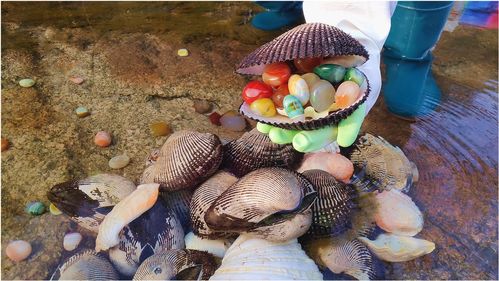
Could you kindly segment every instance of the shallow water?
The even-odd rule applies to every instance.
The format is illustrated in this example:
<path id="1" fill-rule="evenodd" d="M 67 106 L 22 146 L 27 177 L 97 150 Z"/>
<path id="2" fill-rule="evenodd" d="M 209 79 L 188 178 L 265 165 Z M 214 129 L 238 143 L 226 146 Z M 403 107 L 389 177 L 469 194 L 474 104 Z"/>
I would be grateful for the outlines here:
<path id="1" fill-rule="evenodd" d="M 61 258 L 70 254 L 62 251 L 62 237 L 65 231 L 77 228 L 64 217 L 47 214 L 37 217 L 27 216 L 23 209 L 28 201 L 39 200 L 48 203 L 44 193 L 54 184 L 94 173 L 111 171 L 107 166 L 107 159 L 126 151 L 133 161 L 118 173 L 135 180 L 141 175 L 147 153 L 164 142 L 165 137 L 152 138 L 147 128 L 153 120 L 166 120 L 174 130 L 189 129 L 213 132 L 229 139 L 240 135 L 211 125 L 207 118 L 190 110 L 193 99 L 200 98 L 214 101 L 223 111 L 236 108 L 240 104 L 239 95 L 247 80 L 233 73 L 234 65 L 248 53 L 281 32 L 268 33 L 253 29 L 247 22 L 259 8 L 250 2 L 183 3 L 87 3 L 83 2 L 19 3 L 2 3 L 2 135 L 11 141 L 12 147 L 2 155 L 2 244 L 16 238 L 32 241 L 34 252 L 27 262 L 13 264 L 2 255 L 2 279 L 39 279 L 49 277 Z M 497 31 L 460 26 L 452 33 L 444 33 L 434 52 L 433 67 L 436 81 L 442 92 L 441 103 L 432 98 L 425 101 L 427 105 L 437 105 L 435 110 L 414 120 L 405 120 L 388 113 L 381 97 L 366 120 L 362 130 L 382 137 L 401 148 L 419 168 L 420 180 L 409 193 L 425 215 L 425 226 L 419 237 L 436 242 L 437 247 L 434 252 L 419 259 L 404 263 L 385 264 L 388 279 L 498 279 L 497 196 L 498 141 L 497 118 Z M 104 150 L 95 148 L 91 142 L 94 133 L 102 128 L 111 131 L 114 138 L 113 146 Z M 79 104 L 91 108 L 92 115 L 84 119 L 77 119 L 72 112 Z M 18 89 L 17 80 L 31 76 L 38 81 L 33 89 Z M 73 75 L 83 76 L 86 80 L 80 87 L 72 84 L 66 79 Z M 176 56 L 176 49 L 188 48 L 192 55 L 182 60 Z M 92 245 L 91 238 L 85 237 L 86 246 Z"/>

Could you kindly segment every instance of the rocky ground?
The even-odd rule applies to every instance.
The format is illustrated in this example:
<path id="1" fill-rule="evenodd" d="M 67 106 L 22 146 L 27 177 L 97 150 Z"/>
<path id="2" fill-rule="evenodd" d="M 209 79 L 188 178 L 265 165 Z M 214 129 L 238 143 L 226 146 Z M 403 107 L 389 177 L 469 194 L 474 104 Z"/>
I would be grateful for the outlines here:
<path id="1" fill-rule="evenodd" d="M 241 134 L 212 125 L 206 116 L 196 113 L 192 107 L 196 99 L 209 100 L 218 106 L 221 113 L 239 107 L 240 93 L 248 78 L 234 74 L 234 67 L 245 55 L 281 32 L 270 33 L 254 30 L 247 21 L 259 8 L 250 2 L 184 3 L 31 3 L 11 3 L 2 3 L 2 136 L 11 141 L 10 149 L 2 153 L 2 248 L 11 240 L 22 239 L 32 242 L 34 252 L 27 261 L 16 264 L 6 258 L 2 249 L 2 279 L 40 279 L 49 277 L 63 256 L 67 256 L 62 247 L 62 237 L 66 231 L 77 229 L 66 217 L 47 214 L 37 217 L 29 216 L 23 209 L 29 201 L 41 201 L 49 205 L 45 194 L 54 184 L 98 173 L 113 172 L 137 181 L 144 168 L 144 161 L 151 150 L 162 145 L 167 137 L 153 137 L 149 130 L 149 124 L 156 121 L 166 121 L 174 131 L 188 129 L 214 133 L 224 138 L 234 138 Z M 444 33 L 435 51 L 434 71 L 444 94 L 444 106 L 432 117 L 442 123 L 437 125 L 427 118 L 412 123 L 390 116 L 380 100 L 366 121 L 363 130 L 375 133 L 400 146 L 420 168 L 421 180 L 410 194 L 426 215 L 426 224 L 421 236 L 437 243 L 437 248 L 432 254 L 412 262 L 388 265 L 387 279 L 497 279 L 497 97 L 484 90 L 497 92 L 497 32 L 461 26 L 452 33 Z M 468 128 L 470 133 L 488 137 L 486 141 L 474 139 L 463 146 L 464 152 L 451 143 L 447 154 L 437 148 L 448 147 L 443 143 L 453 141 L 452 137 L 431 135 L 427 132 L 447 132 L 438 129 L 438 125 L 456 129 Z M 100 129 L 112 133 L 113 143 L 109 148 L 99 148 L 93 144 L 93 137 Z M 127 152 L 132 162 L 122 170 L 111 170 L 108 166 L 109 158 Z M 74 111 L 79 106 L 90 108 L 91 116 L 78 119 Z M 33 88 L 20 88 L 18 80 L 31 77 L 37 82 Z M 191 54 L 187 58 L 176 55 L 178 48 L 187 48 Z M 81 85 L 76 85 L 68 79 L 75 76 L 85 79 Z"/>

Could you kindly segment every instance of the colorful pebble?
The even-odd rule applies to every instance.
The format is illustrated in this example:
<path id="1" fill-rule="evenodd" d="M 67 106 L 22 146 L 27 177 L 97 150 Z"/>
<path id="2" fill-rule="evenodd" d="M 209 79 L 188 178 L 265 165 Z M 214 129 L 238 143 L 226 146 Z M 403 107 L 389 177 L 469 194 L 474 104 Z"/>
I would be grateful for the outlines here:
<path id="1" fill-rule="evenodd" d="M 97 146 L 102 147 L 107 147 L 111 144 L 112 140 L 111 136 L 108 132 L 104 131 L 100 131 L 95 135 L 94 140 L 94 142 Z"/>
<path id="2" fill-rule="evenodd" d="M 72 77 L 68 79 L 75 84 L 77 84 L 78 85 L 83 83 L 84 81 L 84 79 L 80 77 Z"/>
<path id="3" fill-rule="evenodd" d="M 69 233 L 64 236 L 63 241 L 63 246 L 66 251 L 72 251 L 76 249 L 82 240 L 82 238 L 83 238 L 81 234 L 76 232 L 72 232 L 74 233 Z"/>
<path id="4" fill-rule="evenodd" d="M 128 156 L 125 154 L 121 155 L 119 155 L 114 157 L 109 160 L 108 164 L 110 168 L 115 169 L 119 169 L 123 168 L 129 164 L 130 160 L 129 156 Z"/>
<path id="5" fill-rule="evenodd" d="M 272 117 L 276 115 L 276 109 L 272 99 L 267 98 L 263 98 L 253 102 L 250 106 L 251 110 L 257 114 L 264 117 Z"/>
<path id="6" fill-rule="evenodd" d="M 90 115 L 90 113 L 88 109 L 85 107 L 81 106 L 77 108 L 76 109 L 75 111 L 78 117 L 83 118 Z"/>
<path id="7" fill-rule="evenodd" d="M 274 63 L 266 66 L 262 75 L 263 82 L 268 85 L 275 87 L 277 87 L 282 84 L 286 83 L 291 75 L 291 70 L 287 63 L 281 62 L 277 62 L 279 63 Z"/>
<path id="8" fill-rule="evenodd" d="M 23 240 L 16 240 L 9 243 L 6 248 L 6 254 L 8 258 L 15 262 L 19 262 L 25 259 L 31 254 L 32 248 L 29 242 L 27 242 Z"/>
<path id="9" fill-rule="evenodd" d="M 311 93 L 313 91 L 311 90 L 314 84 L 321 80 L 319 76 L 318 76 L 314 73 L 306 73 L 301 76 L 306 82 L 309 88 L 309 92 Z"/>
<path id="10" fill-rule="evenodd" d="M 305 73 L 312 72 L 315 67 L 321 64 L 322 58 L 303 58 L 299 59 L 295 59 L 293 62 L 297 70 L 301 73 Z"/>
<path id="11" fill-rule="evenodd" d="M 183 48 L 181 50 L 180 48 L 177 52 L 178 56 L 183 57 L 185 57 L 189 55 L 189 51 L 187 49 Z"/>
<path id="12" fill-rule="evenodd" d="M 241 131 L 245 130 L 246 126 L 246 122 L 243 116 L 242 116 L 238 114 L 234 115 L 230 114 L 225 114 L 221 116 L 220 121 L 221 126 L 225 128 L 226 129 L 233 131 Z"/>
<path id="13" fill-rule="evenodd" d="M 345 67 L 339 65 L 331 64 L 323 64 L 314 68 L 314 73 L 318 75 L 321 78 L 330 82 L 334 84 L 338 83 L 342 81 L 345 75 L 346 70 Z"/>
<path id="14" fill-rule="evenodd" d="M 169 125 L 165 122 L 164 121 L 160 121 L 158 122 L 157 122 L 149 124 L 149 127 L 152 135 L 156 137 L 161 136 L 165 136 L 171 133 L 171 129 Z"/>
<path id="15" fill-rule="evenodd" d="M 1 138 L 1 150 L 2 152 L 8 149 L 10 145 L 9 141 L 7 141 L 9 140 L 5 138 Z"/>
<path id="16" fill-rule="evenodd" d="M 52 202 L 49 206 L 49 210 L 52 215 L 61 215 L 62 213 Z"/>
<path id="17" fill-rule="evenodd" d="M 288 85 L 289 93 L 299 99 L 302 105 L 306 105 L 308 103 L 310 96 L 309 88 L 308 85 L 304 79 L 302 79 L 300 75 L 294 74 L 289 78 Z"/>
<path id="18" fill-rule="evenodd" d="M 29 214 L 36 216 L 41 215 L 46 211 L 44 204 L 40 202 L 32 202 L 27 205 L 26 210 Z"/>
<path id="19" fill-rule="evenodd" d="M 283 106 L 283 100 L 285 96 L 289 95 L 289 93 L 288 84 L 284 84 L 282 85 L 281 85 L 277 88 L 272 96 L 272 100 L 277 108 L 282 108 Z"/>
<path id="20" fill-rule="evenodd" d="M 362 72 L 355 68 L 348 68 L 346 72 L 344 78 L 345 81 L 352 81 L 356 83 L 359 87 L 363 84 L 364 80 L 364 75 Z"/>
<path id="21" fill-rule="evenodd" d="M 33 86 L 35 83 L 36 82 L 32 79 L 23 79 L 19 81 L 19 85 L 22 87 L 28 88 Z"/>
<path id="22" fill-rule="evenodd" d="M 298 98 L 292 95 L 289 95 L 284 98 L 283 103 L 284 110 L 285 110 L 288 117 L 292 119 L 298 117 L 303 116 L 304 112 L 303 106 Z"/>
<path id="23" fill-rule="evenodd" d="M 335 102 L 338 107 L 342 109 L 348 107 L 354 103 L 358 98 L 360 94 L 360 88 L 357 84 L 357 83 L 350 81 L 346 81 L 341 84 L 340 85 L 337 90 L 335 96 Z"/>
<path id="24" fill-rule="evenodd" d="M 272 87 L 260 81 L 250 81 L 245 87 L 242 92 L 242 97 L 245 102 L 250 105 L 255 101 L 262 98 L 268 98 L 272 97 L 273 93 Z"/>
<path id="25" fill-rule="evenodd" d="M 195 100 L 193 104 L 193 106 L 196 112 L 202 114 L 208 113 L 209 112 L 213 109 L 213 105 L 209 101 L 203 100 Z"/>
<path id="26" fill-rule="evenodd" d="M 214 125 L 219 126 L 221 125 L 220 121 L 221 115 L 219 113 L 215 112 L 214 112 L 210 114 L 209 117 L 210 122 Z"/>
<path id="27" fill-rule="evenodd" d="M 313 85 L 310 98 L 310 102 L 313 108 L 318 112 L 327 111 L 331 105 L 335 100 L 335 90 L 333 86 L 327 80 L 321 80 Z"/>

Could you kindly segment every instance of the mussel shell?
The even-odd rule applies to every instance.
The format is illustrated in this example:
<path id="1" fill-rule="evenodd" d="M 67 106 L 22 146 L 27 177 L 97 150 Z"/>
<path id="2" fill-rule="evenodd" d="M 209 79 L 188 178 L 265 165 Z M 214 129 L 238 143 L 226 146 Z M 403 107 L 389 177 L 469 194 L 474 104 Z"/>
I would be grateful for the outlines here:
<path id="1" fill-rule="evenodd" d="M 317 191 L 317 199 L 312 207 L 313 217 L 313 222 L 306 235 L 311 238 L 317 238 L 335 236 L 342 233 L 351 227 L 351 219 L 357 205 L 355 201 L 357 194 L 354 187 L 338 181 L 329 173 L 321 170 L 307 170 L 301 174 L 310 181 Z"/>
<path id="2" fill-rule="evenodd" d="M 106 174 L 100 174 L 81 180 L 64 182 L 56 185 L 47 193 L 48 199 L 62 212 L 70 217 L 73 221 L 77 222 L 80 226 L 97 233 L 99 225 L 102 221 L 107 213 L 111 211 L 112 207 L 135 190 L 137 186 L 131 181 L 118 175 Z"/>
<path id="3" fill-rule="evenodd" d="M 190 212 L 193 229 L 193 232 L 201 237 L 212 239 L 227 237 L 231 235 L 230 233 L 218 232 L 213 231 L 205 222 L 205 214 L 214 201 L 225 191 L 239 179 L 227 171 L 219 171 L 214 175 L 198 187 L 193 194 L 190 206 L 191 211 Z"/>
<path id="4" fill-rule="evenodd" d="M 143 261 L 155 253 L 171 249 L 181 249 L 185 247 L 184 240 L 184 232 L 179 220 L 171 209 L 162 201 L 158 200 L 153 207 L 126 226 L 119 234 L 120 239 L 119 244 L 110 250 L 110 259 L 117 269 L 123 274 L 127 276 L 132 276 Z"/>
<path id="5" fill-rule="evenodd" d="M 115 280 L 119 279 L 118 274 L 109 261 L 103 255 L 92 250 L 86 250 L 72 256 L 60 267 L 59 271 L 60 275 L 59 280 Z"/>
<path id="6" fill-rule="evenodd" d="M 192 228 L 190 217 L 190 204 L 192 197 L 194 193 L 194 189 L 185 189 L 183 190 L 174 191 L 168 192 L 160 192 L 160 197 L 166 204 L 176 215 L 180 222 L 185 233 L 191 232 Z"/>
<path id="7" fill-rule="evenodd" d="M 259 132 L 256 128 L 246 133 L 238 139 L 227 143 L 224 147 L 223 167 L 237 176 L 241 177 L 252 171 L 262 168 L 269 167 L 279 167 L 293 169 L 299 164 L 303 156 L 303 154 L 293 149 L 292 145 L 281 145 L 273 143 L 267 135 Z"/>
<path id="8" fill-rule="evenodd" d="M 213 274 L 218 266 L 218 259 L 209 253 L 195 250 L 189 250 L 184 249 L 180 250 L 170 250 L 157 253 L 147 259 L 141 264 L 132 280 L 208 280 Z"/>
<path id="9" fill-rule="evenodd" d="M 170 136 L 161 149 L 159 157 L 154 165 L 153 178 L 154 182 L 161 184 L 162 190 L 171 191 L 192 188 L 198 185 L 217 171 L 222 159 L 222 146 L 220 140 L 216 135 L 209 133 L 202 133 L 191 131 L 178 131 Z"/>

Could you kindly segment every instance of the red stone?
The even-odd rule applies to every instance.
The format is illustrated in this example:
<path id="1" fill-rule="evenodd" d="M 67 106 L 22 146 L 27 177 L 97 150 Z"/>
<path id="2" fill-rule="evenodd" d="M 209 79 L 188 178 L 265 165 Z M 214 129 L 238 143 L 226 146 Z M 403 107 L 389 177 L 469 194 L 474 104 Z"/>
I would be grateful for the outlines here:
<path id="1" fill-rule="evenodd" d="M 211 123 L 217 126 L 221 126 L 220 120 L 221 116 L 219 113 L 215 112 L 214 112 L 210 114 L 209 117 Z"/>
<path id="2" fill-rule="evenodd" d="M 252 81 L 247 84 L 243 90 L 242 95 L 243 100 L 248 104 L 250 104 L 256 100 L 258 99 L 265 98 L 269 98 L 271 97 L 273 93 L 273 88 L 268 85 L 260 81 Z"/>
<path id="3" fill-rule="evenodd" d="M 277 63 L 274 63 L 266 66 L 262 75 L 263 82 L 271 86 L 276 87 L 277 87 L 285 83 L 287 83 L 288 80 L 291 75 L 291 70 L 287 63 L 281 62 Z"/>
<path id="4" fill-rule="evenodd" d="M 321 64 L 322 60 L 322 58 L 303 58 L 301 59 L 295 59 L 293 62 L 299 73 L 308 73 L 313 72 L 313 69 L 317 66 Z"/>
<path id="5" fill-rule="evenodd" d="M 276 90 L 272 96 L 272 99 L 276 107 L 282 108 L 283 106 L 283 100 L 286 95 L 290 95 L 289 94 L 288 84 L 284 84 L 280 86 L 276 89 Z"/>

